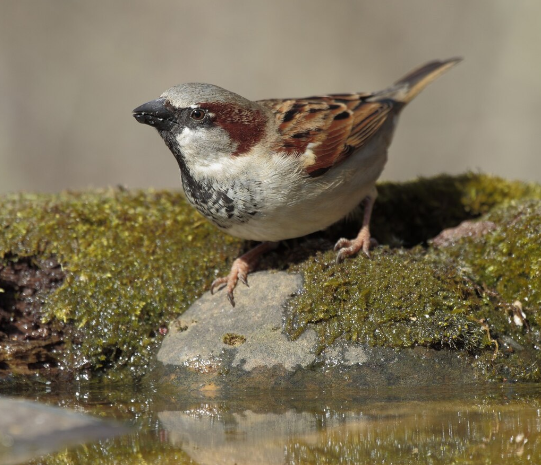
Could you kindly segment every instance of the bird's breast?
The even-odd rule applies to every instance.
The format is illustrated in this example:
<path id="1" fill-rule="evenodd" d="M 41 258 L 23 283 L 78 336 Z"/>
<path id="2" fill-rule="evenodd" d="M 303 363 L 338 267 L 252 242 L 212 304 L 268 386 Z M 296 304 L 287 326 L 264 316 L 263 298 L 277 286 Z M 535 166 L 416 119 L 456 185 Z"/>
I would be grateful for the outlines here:
<path id="1" fill-rule="evenodd" d="M 234 236 L 250 240 L 275 241 L 302 236 L 325 228 L 347 215 L 370 193 L 385 164 L 386 156 L 386 144 L 369 145 L 361 154 L 355 154 L 320 177 L 312 178 L 306 174 L 301 158 L 289 155 L 254 153 L 225 160 L 219 167 L 188 166 L 179 162 L 183 187 L 187 198 L 199 212 L 221 229 Z"/>
<path id="2" fill-rule="evenodd" d="M 210 221 L 223 230 L 227 230 L 234 225 L 244 224 L 259 214 L 261 208 L 261 201 L 262 193 L 257 188 L 257 184 L 248 183 L 241 179 L 221 179 L 204 177 L 198 178 L 186 167 L 181 167 L 181 179 L 184 192 L 187 199 L 198 211 Z"/>

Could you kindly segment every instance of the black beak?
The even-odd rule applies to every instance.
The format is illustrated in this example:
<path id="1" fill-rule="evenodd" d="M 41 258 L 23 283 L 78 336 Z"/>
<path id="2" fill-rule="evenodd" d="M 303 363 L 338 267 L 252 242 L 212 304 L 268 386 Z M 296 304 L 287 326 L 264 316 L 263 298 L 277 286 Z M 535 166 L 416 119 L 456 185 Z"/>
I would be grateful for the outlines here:
<path id="1" fill-rule="evenodd" d="M 167 109 L 165 105 L 166 98 L 158 98 L 160 99 L 153 100 L 142 105 L 133 110 L 133 116 L 138 122 L 152 126 L 161 131 L 170 130 L 177 122 L 174 113 Z"/>

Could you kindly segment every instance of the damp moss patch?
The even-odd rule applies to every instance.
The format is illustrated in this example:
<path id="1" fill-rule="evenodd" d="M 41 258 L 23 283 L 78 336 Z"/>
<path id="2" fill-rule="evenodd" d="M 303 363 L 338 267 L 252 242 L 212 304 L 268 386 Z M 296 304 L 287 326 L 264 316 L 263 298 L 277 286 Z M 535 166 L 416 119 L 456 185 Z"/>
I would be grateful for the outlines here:
<path id="1" fill-rule="evenodd" d="M 60 263 L 65 276 L 63 284 L 45 297 L 39 317 L 53 326 L 63 335 L 64 347 L 56 350 L 57 366 L 62 372 L 91 374 L 109 369 L 109 376 L 120 375 L 123 367 L 136 377 L 144 373 L 168 323 L 191 304 L 218 274 L 226 272 L 228 258 L 236 256 L 241 249 L 241 241 L 222 234 L 210 225 L 185 202 L 177 192 L 105 190 L 79 193 L 6 195 L 0 198 L 0 267 L 8 267 L 21 260 L 37 261 L 35 257 L 53 257 Z M 9 368 L 9 339 L 4 334 L 7 349 L 2 353 L 4 368 Z M 45 369 L 55 368 L 50 360 Z M 8 313 L 14 309 L 3 308 Z"/>
<path id="2" fill-rule="evenodd" d="M 481 238 L 475 237 L 466 237 L 446 247 L 431 249 L 430 254 L 434 260 L 459 269 L 462 275 L 482 286 L 484 294 L 500 300 L 496 308 L 486 316 L 485 326 L 499 344 L 501 350 L 499 356 L 494 360 L 488 359 L 484 353 L 478 360 L 478 366 L 487 377 L 494 379 L 508 378 L 529 381 L 541 382 L 541 200 L 530 199 L 512 202 L 494 209 L 484 216 L 484 220 L 496 225 Z"/>
<path id="3" fill-rule="evenodd" d="M 535 325 L 539 327 L 541 323 L 541 200 L 530 199 L 522 201 L 514 201 L 504 206 L 496 208 L 483 217 L 485 221 L 493 223 L 494 227 L 480 238 L 465 238 L 440 249 L 434 249 L 432 254 L 436 259 L 450 263 L 472 279 L 498 294 L 509 303 L 519 302 Z"/>
<path id="4" fill-rule="evenodd" d="M 426 259 L 421 248 L 410 250 L 381 247 L 373 251 L 370 259 L 363 257 L 336 265 L 334 252 L 319 253 L 300 266 L 305 279 L 305 289 L 290 302 L 286 327 L 291 336 L 296 337 L 309 325 L 315 329 L 319 337 L 320 350 L 333 343 L 338 337 L 343 336 L 348 340 L 376 346 L 403 348 L 421 345 L 437 348 L 463 348 L 467 350 L 490 347 L 491 343 L 479 322 L 493 307 L 489 300 L 480 296 L 474 284 L 465 280 L 455 269 L 438 265 Z"/>
<path id="5" fill-rule="evenodd" d="M 533 348 L 539 331 L 539 277 L 538 270 L 539 236 L 529 231 L 539 231 L 537 220 L 530 213 L 517 215 L 519 210 L 535 212 L 541 195 L 541 187 L 477 174 L 441 176 L 404 183 L 380 183 L 380 194 L 374 210 L 372 232 L 382 245 L 373 251 L 371 260 L 359 257 L 335 265 L 331 246 L 340 236 L 351 237 L 358 231 L 359 221 L 353 218 L 315 235 L 286 242 L 262 260 L 261 268 L 302 271 L 306 290 L 292 301 L 287 310 L 286 331 L 295 338 L 310 326 L 318 333 L 320 351 L 340 336 L 373 345 L 398 348 L 418 346 L 459 349 L 488 362 L 480 368 L 493 377 L 503 376 L 508 358 L 502 359 L 505 350 L 515 350 L 509 357 L 519 354 L 520 347 Z M 7 195 L 0 197 L 0 376 L 13 369 L 11 356 L 27 342 L 54 345 L 46 360 L 33 360 L 46 377 L 54 367 L 59 373 L 86 376 L 106 372 L 112 379 L 129 373 L 136 377 L 146 373 L 169 323 L 199 297 L 215 277 L 226 273 L 232 261 L 250 245 L 220 232 L 197 214 L 177 192 L 109 190 L 100 191 Z M 464 238 L 446 250 L 434 250 L 429 241 L 441 231 L 472 217 L 486 219 L 507 226 L 488 232 L 486 243 Z M 516 299 L 520 300 L 532 326 L 529 332 L 512 325 L 509 306 Z M 18 328 L 5 329 L 17 306 L 32 304 L 33 319 Z M 37 278 L 30 290 L 25 270 L 37 277 L 47 266 L 54 270 L 58 279 L 49 287 Z M 518 378 L 538 362 L 534 351 L 532 356 L 524 356 L 515 371 Z M 19 274 L 10 281 L 2 279 L 2 270 L 10 272 L 17 267 Z M 538 371 L 532 369 L 530 379 L 541 380 Z M 495 353 L 499 367 L 489 364 Z M 18 330 L 21 344 L 14 342 Z"/>
<path id="6" fill-rule="evenodd" d="M 288 304 L 286 329 L 293 338 L 298 337 L 308 327 L 313 328 L 319 336 L 319 350 L 323 350 L 340 337 L 374 346 L 401 348 L 424 346 L 436 349 L 458 349 L 471 357 L 482 378 L 496 380 L 511 379 L 516 380 L 541 381 L 540 327 L 541 301 L 541 201 L 533 195 L 521 200 L 503 199 L 478 220 L 494 225 L 483 234 L 463 237 L 444 247 L 415 247 L 410 249 L 379 247 L 374 250 L 370 259 L 362 257 L 335 265 L 333 252 L 318 253 L 295 267 L 304 274 L 305 289 Z M 523 312 L 526 320 L 517 319 L 517 312 Z"/>

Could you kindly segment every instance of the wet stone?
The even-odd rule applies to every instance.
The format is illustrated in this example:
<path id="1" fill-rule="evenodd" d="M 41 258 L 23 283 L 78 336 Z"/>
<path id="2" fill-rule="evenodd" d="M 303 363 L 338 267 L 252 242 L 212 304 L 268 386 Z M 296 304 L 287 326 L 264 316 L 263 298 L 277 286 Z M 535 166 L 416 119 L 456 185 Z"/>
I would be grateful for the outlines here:
<path id="1" fill-rule="evenodd" d="M 158 354 L 159 367 L 155 374 L 161 382 L 188 389 L 227 391 L 241 389 L 316 389 L 327 388 L 356 389 L 360 387 L 411 386 L 475 382 L 476 375 L 466 355 L 446 350 L 434 350 L 422 347 L 401 350 L 363 345 L 340 338 L 318 353 L 316 332 L 309 328 L 293 341 L 283 332 L 284 306 L 291 297 L 302 290 L 303 280 L 301 275 L 282 272 L 259 272 L 250 275 L 250 287 L 239 285 L 235 292 L 236 308 L 231 307 L 223 291 L 211 295 L 207 293 L 193 304 L 182 316 L 170 324 L 168 333 Z"/>
<path id="2" fill-rule="evenodd" d="M 491 221 L 478 221 L 468 220 L 455 227 L 445 229 L 437 236 L 432 241 L 432 245 L 435 247 L 444 247 L 456 244 L 460 239 L 467 238 L 472 238 L 477 239 L 494 230 L 497 228 L 496 224 Z"/>
<path id="3" fill-rule="evenodd" d="M 0 463 L 4 465 L 21 463 L 44 454 L 50 453 L 61 448 L 81 444 L 99 439 L 103 439 L 127 433 L 129 429 L 112 422 L 100 420 L 87 415 L 75 412 L 68 409 L 53 407 L 38 403 L 0 396 L 0 459 Z"/>
<path id="4" fill-rule="evenodd" d="M 182 366 L 201 372 L 222 368 L 228 365 L 248 371 L 258 367 L 265 367 L 269 369 L 275 366 L 281 366 L 290 371 L 297 366 L 307 366 L 314 362 L 315 356 L 311 351 L 315 341 L 315 333 L 309 329 L 295 341 L 290 341 L 282 331 L 282 307 L 286 300 L 303 287 L 300 275 L 264 272 L 250 275 L 250 288 L 239 284 L 235 294 L 236 306 L 232 307 L 227 300 L 224 292 L 218 292 L 214 295 L 207 293 L 197 301 L 178 319 L 172 324 L 158 355 L 158 360 L 166 365 Z"/>

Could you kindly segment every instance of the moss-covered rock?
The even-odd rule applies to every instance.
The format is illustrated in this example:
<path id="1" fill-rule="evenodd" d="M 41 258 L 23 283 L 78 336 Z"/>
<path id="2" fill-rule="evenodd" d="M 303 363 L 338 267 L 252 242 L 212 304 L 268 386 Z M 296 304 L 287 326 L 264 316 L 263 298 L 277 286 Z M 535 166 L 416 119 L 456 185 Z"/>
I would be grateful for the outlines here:
<path id="1" fill-rule="evenodd" d="M 475 218 L 487 213 L 497 206 L 506 205 L 513 200 L 530 198 L 541 199 L 541 185 L 532 183 L 524 183 L 516 181 L 507 181 L 497 177 L 469 173 L 457 176 L 443 175 L 431 178 L 421 178 L 417 180 L 403 183 L 383 183 L 378 186 L 379 195 L 375 205 L 372 220 L 372 234 L 382 244 L 411 247 L 423 243 L 439 234 L 443 230 L 457 225 L 464 220 Z"/>
<path id="2" fill-rule="evenodd" d="M 55 329 L 46 334 L 33 334 L 30 327 L 9 328 L 9 321 L 24 314 L 28 303 L 26 281 L 21 279 L 14 285 L 0 276 L 1 340 L 0 358 L 4 369 L 22 373 L 28 373 L 28 360 L 13 355 L 16 348 L 27 347 L 33 341 L 47 344 L 52 335 L 59 336 L 64 343 L 62 347 L 55 346 L 55 353 L 30 368 L 51 374 L 101 371 L 106 368 L 128 367 L 136 376 L 144 373 L 168 322 L 188 306 L 219 272 L 225 272 L 227 259 L 239 253 L 241 241 L 220 234 L 188 206 L 179 193 L 146 191 L 109 190 L 78 193 L 9 195 L 0 198 L 0 271 L 14 268 L 23 261 L 31 264 L 30 268 L 41 269 L 40 258 L 53 257 L 61 264 L 65 277 L 61 286 L 43 295 L 40 309 L 34 308 L 34 326 L 42 319 Z"/>
<path id="3" fill-rule="evenodd" d="M 528 365 L 537 366 L 536 352 L 519 350 L 537 347 L 539 320 L 539 200 L 541 196 L 540 185 L 509 182 L 483 175 L 469 174 L 455 177 L 443 176 L 400 184 L 382 183 L 373 216 L 373 234 L 383 246 L 374 250 L 370 260 L 360 256 L 335 266 L 333 253 L 328 250 L 337 237 L 355 235 L 360 222 L 355 218 L 307 238 L 288 241 L 264 259 L 261 267 L 300 270 L 305 274 L 305 291 L 288 306 L 286 330 L 295 338 L 309 325 L 318 332 L 320 351 L 338 337 L 396 348 L 423 345 L 435 348 L 458 348 L 477 356 L 489 377 L 513 376 L 523 379 L 538 379 L 541 375 Z M 249 245 L 223 234 L 207 223 L 177 193 L 117 190 L 76 193 L 7 195 L 0 198 L 0 373 L 35 370 L 53 375 L 103 372 L 118 374 L 123 367 L 137 377 L 146 371 L 169 321 L 186 309 L 218 274 L 225 273 L 232 260 Z M 499 226 L 480 238 L 462 238 L 448 247 L 433 249 L 428 241 L 444 229 L 482 215 Z M 511 303 L 520 299 L 531 330 L 513 324 Z M 17 354 L 31 344 L 46 348 L 36 352 L 31 365 Z M 522 358 L 514 370 L 506 368 L 509 357 Z M 41 279 L 54 269 L 55 280 Z"/>
<path id="4" fill-rule="evenodd" d="M 497 293 L 508 302 L 520 301 L 535 325 L 539 326 L 541 321 L 541 200 L 514 201 L 506 205 L 496 208 L 482 218 L 495 225 L 481 237 L 468 237 L 442 248 L 436 249 L 432 255 L 437 258 L 446 260 L 451 259 L 451 263 L 472 279 Z"/>
<path id="5" fill-rule="evenodd" d="M 475 283 L 467 281 L 454 267 L 447 267 L 427 258 L 425 252 L 419 247 L 413 250 L 380 248 L 373 251 L 370 260 L 363 257 L 336 265 L 333 251 L 317 254 L 298 267 L 305 277 L 305 290 L 290 302 L 286 322 L 286 330 L 295 337 L 309 325 L 314 327 L 319 336 L 321 350 L 341 335 L 353 341 L 374 345 L 398 348 L 420 345 L 438 348 L 458 348 L 468 350 L 490 347 L 492 343 L 479 323 L 494 307 L 493 302 L 481 295 Z"/>
<path id="6" fill-rule="evenodd" d="M 380 247 L 373 251 L 371 260 L 363 257 L 336 265 L 332 251 L 318 253 L 295 267 L 305 275 L 305 289 L 288 304 L 286 328 L 294 338 L 309 327 L 317 330 L 320 351 L 339 337 L 375 346 L 406 348 L 420 345 L 435 348 L 461 349 L 474 356 L 475 364 L 485 377 L 490 379 L 541 380 L 539 345 L 541 341 L 540 329 L 541 299 L 541 204 L 536 189 L 527 191 L 534 195 L 521 200 L 504 200 L 479 219 L 480 228 L 464 228 L 464 237 L 457 237 L 443 246 L 423 248 L 418 246 L 411 249 Z M 482 203 L 477 202 L 476 211 L 483 211 Z"/>
<path id="7" fill-rule="evenodd" d="M 479 365 L 489 377 L 496 378 L 508 377 L 515 379 L 541 382 L 541 332 L 541 201 L 531 199 L 511 202 L 494 209 L 482 218 L 493 226 L 481 237 L 466 237 L 446 247 L 431 249 L 430 254 L 433 260 L 446 263 L 458 270 L 464 276 L 482 288 L 481 293 L 492 300 L 496 298 L 498 302 L 492 311 L 483 316 L 483 325 L 499 345 L 500 351 L 493 361 L 488 360 L 486 352 L 479 358 Z"/>

